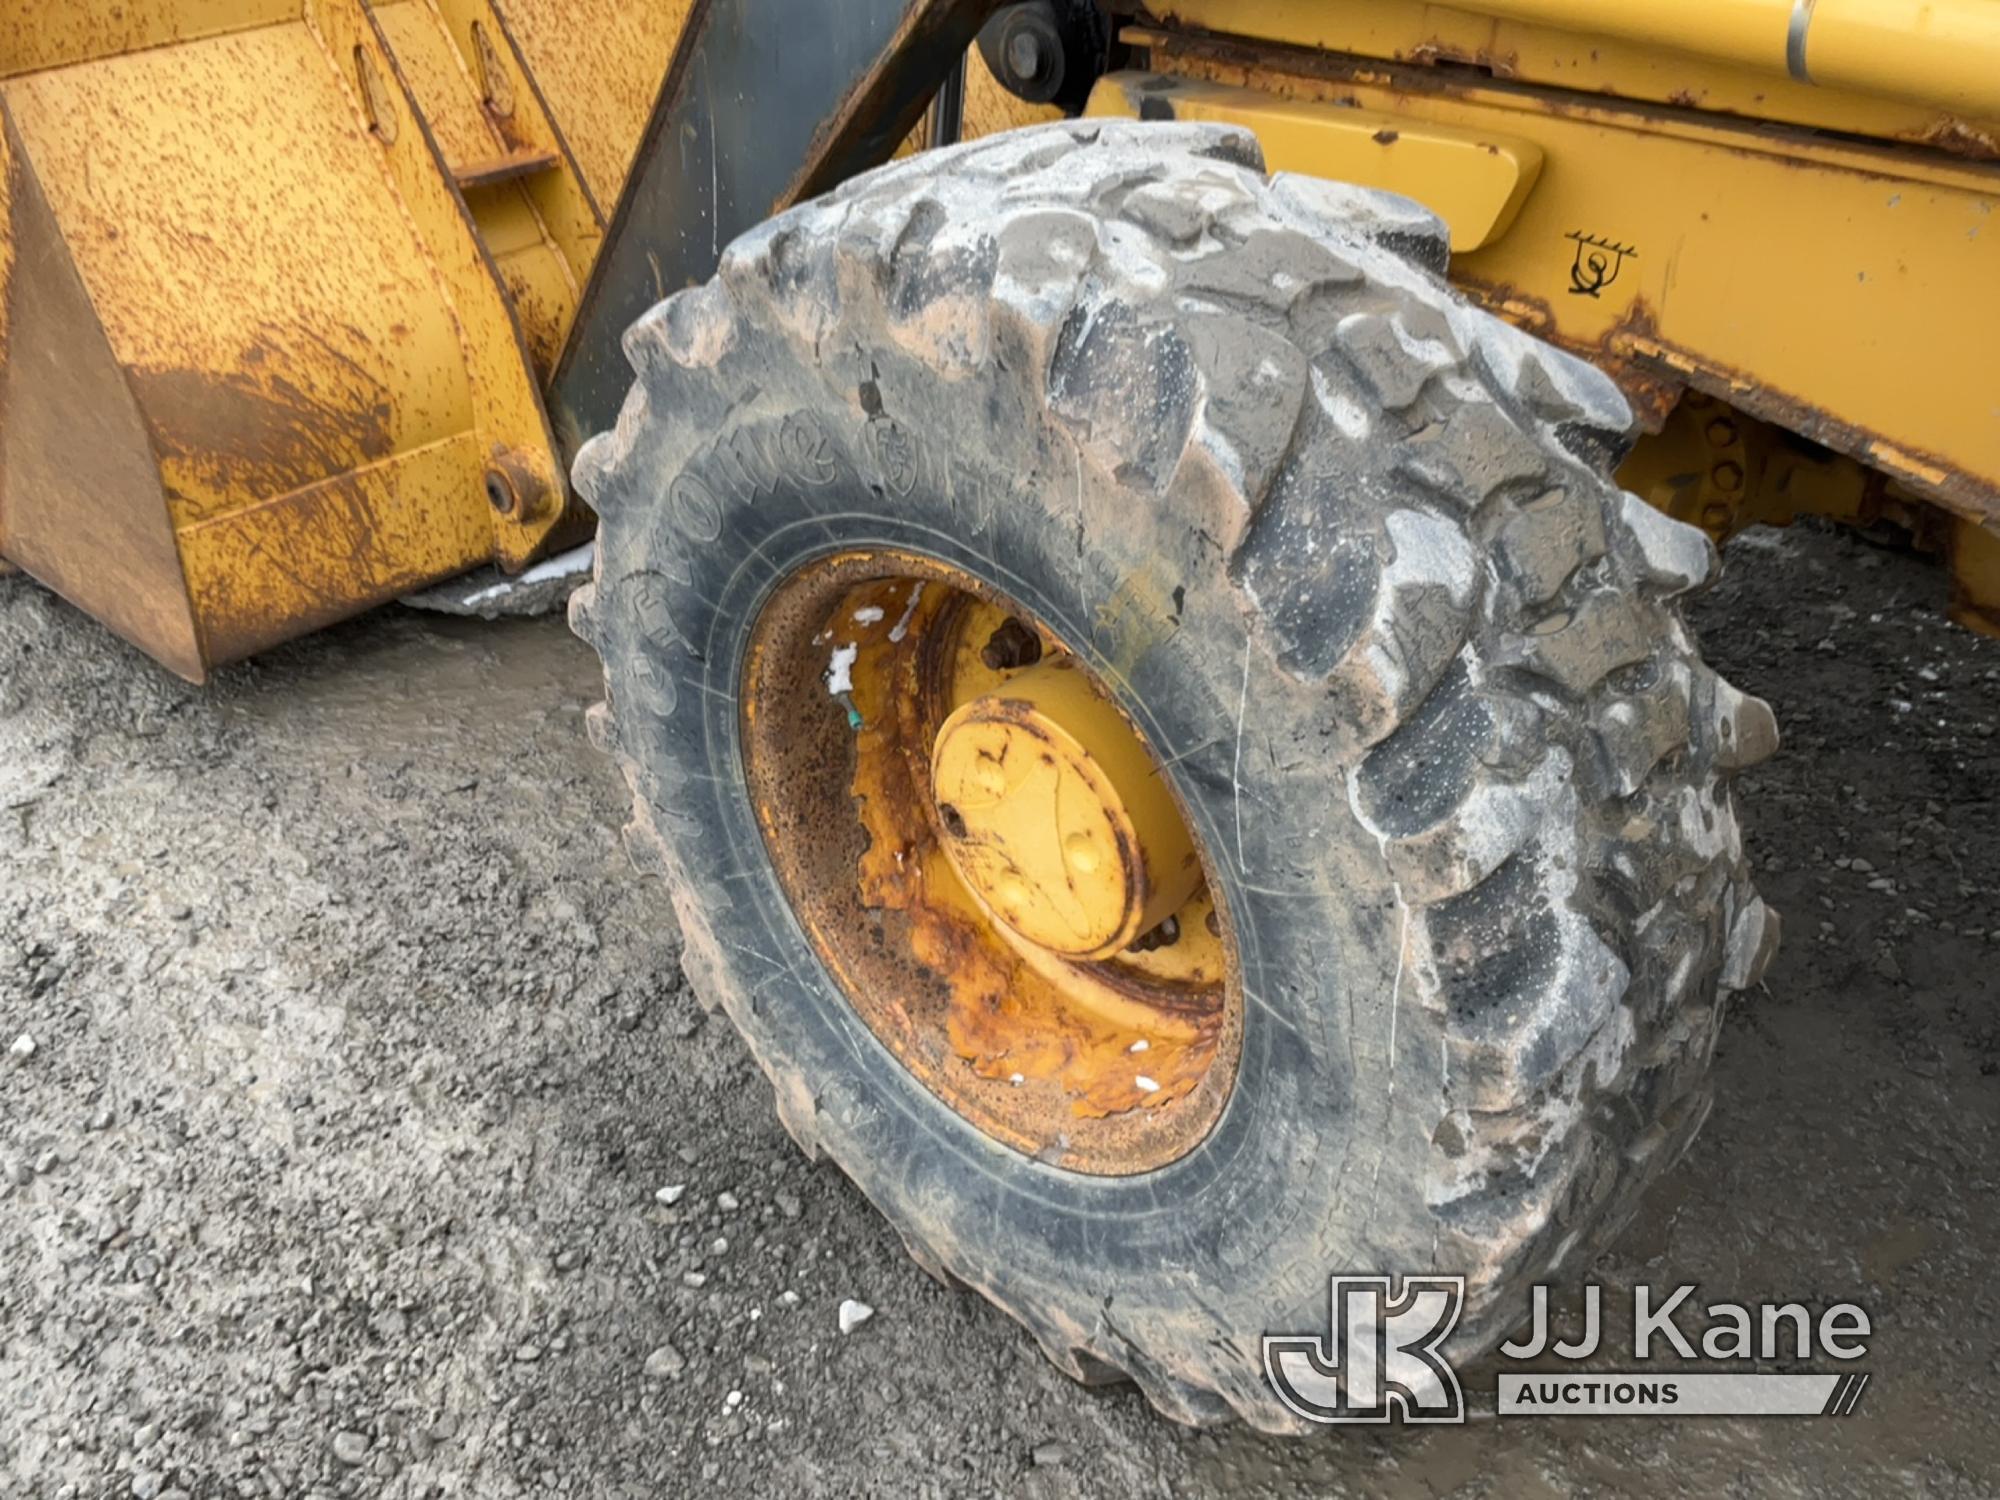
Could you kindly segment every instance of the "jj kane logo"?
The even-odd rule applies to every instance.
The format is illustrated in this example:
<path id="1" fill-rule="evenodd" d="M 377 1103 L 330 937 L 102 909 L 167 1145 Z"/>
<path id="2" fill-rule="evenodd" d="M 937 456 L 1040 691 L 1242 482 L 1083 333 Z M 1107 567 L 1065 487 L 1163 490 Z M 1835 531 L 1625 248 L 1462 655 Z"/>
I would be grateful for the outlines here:
<path id="1" fill-rule="evenodd" d="M 1870 1376 L 1862 1371 L 1799 1371 L 1796 1366 L 1821 1359 L 1845 1363 L 1864 1357 L 1871 1328 L 1867 1313 L 1853 1303 L 1836 1303 L 1815 1314 L 1800 1303 L 1710 1303 L 1696 1311 L 1691 1284 L 1662 1294 L 1647 1286 L 1633 1287 L 1631 1358 L 1641 1367 L 1658 1357 L 1693 1362 L 1695 1367 L 1502 1371 L 1495 1396 L 1498 1415 L 1850 1415 L 1858 1406 Z M 1331 1277 L 1327 1333 L 1264 1336 L 1262 1344 L 1266 1378 L 1288 1410 L 1317 1423 L 1459 1423 L 1466 1417 L 1458 1375 L 1440 1352 L 1464 1311 L 1464 1277 L 1338 1275 Z M 1548 1288 L 1534 1287 L 1525 1334 L 1499 1346 L 1509 1360 L 1586 1361 L 1604 1348 L 1601 1288 L 1592 1284 L 1583 1290 L 1581 1334 L 1570 1341 L 1553 1337 Z M 1795 1367 L 1782 1373 L 1754 1367 L 1774 1362 Z"/>
<path id="2" fill-rule="evenodd" d="M 1458 1276 L 1405 1276 L 1393 1294 L 1389 1276 L 1333 1276 L 1330 1280 L 1330 1316 L 1328 1337 L 1265 1335 L 1263 1349 L 1267 1378 L 1283 1403 L 1299 1416 L 1322 1423 L 1386 1423 L 1397 1417 L 1412 1423 L 1455 1423 L 1464 1421 L 1464 1401 L 1456 1374 L 1438 1350 L 1458 1322 L 1463 1307 L 1465 1279 Z"/>

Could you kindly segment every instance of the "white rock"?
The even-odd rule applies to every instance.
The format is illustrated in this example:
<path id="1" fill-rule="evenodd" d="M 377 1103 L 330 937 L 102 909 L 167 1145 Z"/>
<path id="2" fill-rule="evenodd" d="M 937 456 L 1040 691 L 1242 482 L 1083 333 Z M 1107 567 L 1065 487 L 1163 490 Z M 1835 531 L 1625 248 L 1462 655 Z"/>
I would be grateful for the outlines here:
<path id="1" fill-rule="evenodd" d="M 656 1380 L 677 1378 L 685 1368 L 685 1359 L 677 1349 L 669 1343 L 656 1349 L 645 1361 L 644 1372 L 647 1377 Z"/>
<path id="2" fill-rule="evenodd" d="M 36 1043 L 30 1034 L 23 1032 L 10 1044 L 9 1053 L 13 1058 L 25 1060 L 33 1056 L 36 1050 Z"/>
<path id="3" fill-rule="evenodd" d="M 1142 1038 L 1132 1043 L 1128 1049 L 1130 1053 L 1141 1053 L 1149 1050 L 1150 1044 L 1147 1039 Z"/>
<path id="4" fill-rule="evenodd" d="M 1141 1091 L 1149 1093 L 1158 1091 L 1160 1087 L 1159 1083 L 1144 1075 L 1138 1075 L 1135 1080 L 1136 1085 Z"/>
<path id="5" fill-rule="evenodd" d="M 850 1333 L 874 1315 L 874 1309 L 867 1304 L 853 1299 L 844 1299 L 839 1305 L 837 1317 L 839 1330 L 843 1335 Z"/>
<path id="6" fill-rule="evenodd" d="M 718 1195 L 716 1202 L 717 1208 L 723 1212 L 735 1212 L 740 1206 L 740 1200 L 732 1193 L 725 1191 Z"/>
<path id="7" fill-rule="evenodd" d="M 656 1191 L 655 1197 L 658 1202 L 670 1206 L 676 1204 L 684 1194 L 686 1190 L 685 1185 L 677 1184 L 662 1187 Z"/>
<path id="8" fill-rule="evenodd" d="M 350 1430 L 341 1430 L 332 1437 L 331 1446 L 334 1457 L 342 1464 L 348 1467 L 358 1467 L 365 1462 L 371 1446 L 370 1440 L 364 1434 Z"/>

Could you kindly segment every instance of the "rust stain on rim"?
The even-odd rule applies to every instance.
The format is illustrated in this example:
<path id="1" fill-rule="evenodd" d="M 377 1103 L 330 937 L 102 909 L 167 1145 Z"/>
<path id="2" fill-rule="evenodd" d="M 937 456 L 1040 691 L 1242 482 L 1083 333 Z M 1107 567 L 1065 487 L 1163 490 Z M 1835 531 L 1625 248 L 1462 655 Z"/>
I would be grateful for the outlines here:
<path id="1" fill-rule="evenodd" d="M 993 1139 L 1056 1166 L 1103 1176 L 1155 1170 L 1189 1152 L 1215 1125 L 1234 1079 L 1243 1007 L 1229 916 L 1207 886 L 1207 857 L 1195 840 L 1205 879 L 1179 913 L 1123 952 L 1095 963 L 1065 959 L 1008 929 L 961 880 L 946 849 L 947 830 L 930 782 L 930 750 L 943 721 L 965 701 L 1005 691 L 1025 628 L 1041 642 L 1040 659 L 1065 656 L 1064 643 L 1030 613 L 963 572 L 909 553 L 839 553 L 796 572 L 768 601 L 754 630 L 739 697 L 749 792 L 779 881 L 824 967 L 873 1034 L 942 1101 Z"/>

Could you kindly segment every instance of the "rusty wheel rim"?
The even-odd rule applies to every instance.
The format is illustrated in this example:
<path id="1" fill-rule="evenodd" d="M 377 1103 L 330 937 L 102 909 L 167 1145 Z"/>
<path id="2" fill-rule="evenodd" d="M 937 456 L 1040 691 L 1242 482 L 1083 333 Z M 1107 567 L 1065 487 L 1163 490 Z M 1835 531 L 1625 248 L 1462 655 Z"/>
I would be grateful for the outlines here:
<path id="1" fill-rule="evenodd" d="M 757 619 L 740 686 L 745 773 L 766 847 L 795 917 L 835 985 L 878 1040 L 940 1100 L 988 1137 L 1050 1164 L 1094 1175 L 1132 1175 L 1181 1158 L 1216 1124 L 1234 1079 L 1242 1002 L 1231 926 L 1169 773 L 1094 675 L 1045 622 L 970 574 L 910 553 L 875 551 L 837 553 L 793 573 L 770 597 Z M 1003 913 L 986 865 L 991 814 L 962 813 L 936 795 L 934 772 L 963 790 L 957 763 L 939 750 L 941 732 L 1018 735 L 1023 703 L 1044 701 L 1084 723 L 1106 766 L 1123 771 L 1101 828 L 1093 806 L 1067 818 L 1103 860 L 1110 891 Z M 1144 832 L 1142 857 L 1113 856 L 1116 826 Z M 1118 760 L 1120 727 L 1145 759 L 1139 770 Z M 1064 938 L 1056 952 L 1027 933 Z"/>

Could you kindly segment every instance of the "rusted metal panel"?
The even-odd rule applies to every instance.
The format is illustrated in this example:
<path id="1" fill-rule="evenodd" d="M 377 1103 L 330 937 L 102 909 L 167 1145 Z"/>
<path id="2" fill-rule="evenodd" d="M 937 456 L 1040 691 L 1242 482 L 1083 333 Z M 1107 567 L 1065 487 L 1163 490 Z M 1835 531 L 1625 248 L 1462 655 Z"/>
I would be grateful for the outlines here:
<path id="1" fill-rule="evenodd" d="M 471 406 L 457 326 L 439 296 L 420 241 L 384 184 L 375 147 L 313 36 L 296 22 L 15 80 L 4 89 L 78 267 L 158 445 L 175 525 L 187 525 L 443 438 L 471 423 Z"/>
<path id="2" fill-rule="evenodd" d="M 465 62 L 436 13 L 427 5 L 401 0 L 393 5 L 375 5 L 373 13 L 395 55 L 485 247 L 499 271 L 539 378 L 546 378 L 567 333 L 588 262 L 574 267 L 555 242 L 529 194 L 527 177 L 561 169 L 562 159 L 554 150 L 523 152 L 506 136 L 467 74 Z M 525 107 L 516 101 L 513 114 L 521 117 Z"/>
<path id="3" fill-rule="evenodd" d="M 629 167 L 661 89 L 694 0 L 505 0 L 505 31 L 573 154 L 599 211 L 608 219 L 620 196 Z"/>
<path id="4" fill-rule="evenodd" d="M 915 125 L 943 73 L 971 43 L 993 0 L 869 0 L 834 8 L 803 0 L 696 0 L 640 149 L 633 176 L 607 236 L 550 395 L 559 434 L 569 450 L 613 423 L 631 378 L 619 344 L 624 331 L 662 296 L 710 276 L 725 244 L 772 213 L 888 157 Z"/>
<path id="5" fill-rule="evenodd" d="M 2000 14 L 1988 0 L 1844 0 L 1817 7 L 1809 0 L 1739 0 L 1677 5 L 1605 5 L 1599 0 L 1470 0 L 1470 7 L 1503 20 L 1597 35 L 1650 51 L 1681 54 L 1699 65 L 1744 67 L 1769 80 L 1780 79 L 1989 118 L 2000 115 Z"/>
<path id="6" fill-rule="evenodd" d="M 491 526 L 479 508 L 465 504 L 466 474 L 482 467 L 477 442 L 463 434 L 367 468 L 343 473 L 255 506 L 229 512 L 182 531 L 178 540 L 206 660 L 212 666 L 234 661 L 404 594 L 438 577 L 474 566 L 491 555 Z"/>
<path id="7" fill-rule="evenodd" d="M 298 20 L 301 0 L 122 0 L 116 4 L 50 4 L 48 0 L 0 0 L 0 79 Z"/>
<path id="8" fill-rule="evenodd" d="M 24 44 L 0 63 L 0 98 L 15 121 L 16 178 L 40 183 L 50 264 L 69 267 L 77 287 L 64 313 L 82 350 L 73 369 L 0 408 L 11 497 L 0 548 L 187 676 L 491 557 L 518 566 L 574 527 L 538 388 L 567 326 L 600 224 L 535 96 L 456 50 L 452 25 L 490 14 L 483 0 L 447 0 L 455 21 L 425 0 L 295 0 L 276 8 L 249 0 L 145 0 L 119 13 L 36 15 L 1 0 L 0 35 Z M 52 275 L 38 264 L 35 276 L 8 278 L 9 317 L 21 335 L 21 298 Z M 7 253 L 22 254 L 30 227 L 9 223 Z M 23 70 L 21 57 L 68 65 Z M 489 107 L 504 92 L 511 124 Z"/>
<path id="9" fill-rule="evenodd" d="M 559 160 L 554 153 L 529 149 L 520 149 L 500 155 L 453 164 L 453 177 L 462 192 L 470 192 L 514 182 L 553 168 Z"/>
<path id="10" fill-rule="evenodd" d="M 381 34 L 393 52 L 417 106 L 443 158 L 453 166 L 501 154 L 506 148 L 467 75 L 463 60 L 440 25 L 435 11 L 423 0 L 378 0 L 368 7 Z"/>
<path id="11" fill-rule="evenodd" d="M 417 231 L 459 326 L 472 401 L 472 426 L 491 463 L 502 458 L 534 478 L 535 492 L 529 504 L 493 517 L 495 558 L 505 567 L 515 570 L 529 562 L 560 527 L 566 510 L 566 484 L 517 317 L 502 291 L 497 271 L 463 199 L 451 181 L 449 165 L 375 16 L 360 0 L 307 0 L 308 19 L 332 60 L 348 60 L 394 82 L 389 102 L 394 117 L 374 124 L 388 178 Z"/>
<path id="12" fill-rule="evenodd" d="M 12 222 L 13 205 L 24 189 L 16 180 L 16 174 L 25 170 L 13 143 L 11 123 L 6 120 L 4 95 L 0 95 L 0 380 L 4 380 L 7 363 L 11 292 L 15 267 L 16 248 Z M 0 440 L 4 440 L 4 427 L 0 427 Z"/>
<path id="13" fill-rule="evenodd" d="M 145 424 L 5 106 L 0 99 L 0 360 L 0 551 L 64 596 L 189 679 L 200 680 L 204 667 L 156 461 Z"/>
<path id="14" fill-rule="evenodd" d="M 504 153 L 501 159 L 517 166 L 529 160 L 547 164 L 520 175 L 523 192 L 579 291 L 597 254 L 605 227 L 606 209 L 593 194 L 568 137 L 527 64 L 495 0 L 434 0 L 437 15 L 461 61 L 467 82 Z M 473 186 L 478 164 L 458 164 L 454 172 L 462 189 Z M 634 140 L 642 122 L 635 119 L 629 127 Z"/>

